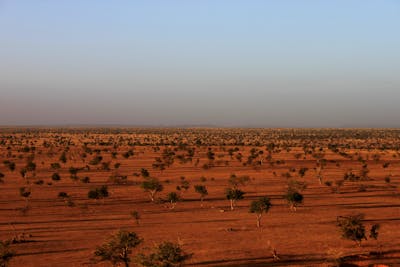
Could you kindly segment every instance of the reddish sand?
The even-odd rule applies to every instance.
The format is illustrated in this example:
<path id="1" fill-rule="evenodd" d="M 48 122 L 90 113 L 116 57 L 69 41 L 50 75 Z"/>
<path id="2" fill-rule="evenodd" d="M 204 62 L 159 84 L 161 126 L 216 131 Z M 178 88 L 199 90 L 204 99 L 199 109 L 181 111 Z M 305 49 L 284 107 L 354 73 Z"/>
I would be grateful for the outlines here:
<path id="1" fill-rule="evenodd" d="M 175 157 L 174 163 L 163 171 L 156 170 L 151 166 L 166 146 L 160 145 L 160 151 L 154 152 L 155 145 L 131 146 L 124 144 L 115 149 L 118 153 L 116 159 L 111 158 L 112 145 L 100 145 L 100 141 L 108 142 L 109 138 L 118 139 L 118 134 L 53 133 L 43 130 L 39 133 L 12 133 L 4 130 L 0 138 L 7 143 L 0 146 L 0 172 L 4 174 L 4 183 L 0 184 L 0 240 L 6 240 L 25 233 L 25 242 L 10 245 L 17 255 L 10 261 L 10 266 L 110 266 L 109 262 L 96 263 L 92 260 L 94 250 L 111 234 L 122 228 L 134 231 L 145 240 L 133 253 L 147 251 L 156 243 L 169 240 L 180 243 L 186 252 L 193 253 L 193 257 L 185 263 L 189 266 L 330 266 L 329 258 L 347 256 L 346 262 L 366 266 L 380 263 L 390 266 L 400 266 L 400 196 L 399 192 L 400 158 L 397 151 L 391 148 L 383 150 L 359 148 L 340 149 L 353 156 L 351 160 L 327 149 L 329 141 L 324 141 L 323 151 L 327 164 L 322 171 L 323 181 L 321 185 L 316 176 L 316 158 L 310 154 L 304 155 L 302 145 L 305 141 L 298 141 L 288 152 L 284 149 L 272 152 L 272 161 L 285 160 L 284 164 L 270 164 L 265 158 L 268 154 L 265 143 L 257 148 L 263 150 L 261 167 L 243 166 L 254 145 L 237 146 L 239 150 L 231 159 L 227 150 L 236 146 L 202 146 L 190 145 L 196 149 L 192 162 L 182 163 Z M 147 168 L 151 175 L 163 181 L 164 190 L 156 196 L 165 198 L 168 192 L 175 191 L 183 175 L 192 185 L 187 192 L 182 193 L 183 200 L 172 211 L 164 204 L 151 203 L 148 196 L 139 185 L 143 178 L 132 174 L 139 173 L 141 168 Z M 378 241 L 367 239 L 360 248 L 353 242 L 342 238 L 336 223 L 336 216 L 363 212 L 367 231 L 374 222 L 381 225 Z M 101 165 L 89 165 L 91 169 L 77 172 L 79 178 L 90 177 L 90 184 L 72 180 L 68 171 L 70 167 L 85 167 L 96 153 L 81 158 L 83 142 L 96 141 L 97 144 L 87 144 L 90 149 L 110 150 L 101 152 L 102 162 L 110 162 L 111 171 L 100 170 Z M 308 186 L 303 192 L 305 201 L 295 212 L 290 210 L 283 196 L 289 179 L 281 175 L 288 172 L 296 180 L 306 182 Z M 246 192 L 244 199 L 237 202 L 237 208 L 231 212 L 224 192 L 228 186 L 228 179 L 231 174 L 248 175 L 251 179 L 250 183 L 239 188 Z M 324 182 L 344 179 L 343 175 L 350 170 L 357 174 L 362 165 L 355 153 L 360 153 L 368 165 L 368 180 L 355 182 L 345 181 L 339 193 L 334 193 Z M 256 228 L 256 215 L 249 213 L 249 203 L 259 196 L 269 196 L 273 205 L 268 213 L 263 215 L 260 229 Z M 51 176 L 55 171 L 50 168 L 51 163 L 59 162 L 61 153 L 67 145 L 61 143 L 60 135 L 71 140 L 67 154 L 67 162 L 57 171 L 61 176 L 61 181 L 52 181 Z M 35 146 L 34 161 L 37 166 L 35 172 L 28 172 L 26 180 L 19 174 L 31 152 L 19 151 L 26 146 Z M 111 195 L 103 200 L 90 200 L 87 196 L 89 189 L 107 184 Z M 175 132 L 171 131 L 164 133 L 124 133 L 119 136 L 138 138 L 152 136 L 159 140 L 167 136 L 173 138 Z M 128 183 L 119 185 L 108 181 L 116 162 L 121 163 L 117 173 L 128 176 Z M 19 188 L 26 185 L 27 180 L 32 192 L 26 213 L 21 212 L 26 203 L 19 193 Z M 209 193 L 204 202 L 204 207 L 200 207 L 199 195 L 193 189 L 194 184 L 205 184 Z M 215 166 L 209 169 L 201 167 L 209 161 L 206 156 L 209 147 L 215 154 Z M 74 206 L 69 207 L 65 201 L 57 196 L 62 190 L 70 195 Z M 360 147 L 369 141 L 346 138 L 339 142 L 351 143 Z M 138 210 L 141 216 L 140 224 L 136 225 L 129 212 L 134 210 Z M 16 171 L 10 171 L 3 163 L 6 159 L 16 163 Z M 299 177 L 298 170 L 304 166 L 309 169 L 303 178 Z M 135 154 L 127 159 L 121 155 L 132 148 Z M 280 259 L 275 261 L 272 256 L 271 247 L 275 248 Z M 243 154 L 243 161 L 239 162 L 234 156 L 239 152 Z M 202 132 L 202 143 L 207 144 L 210 139 Z M 22 143 L 9 145 L 10 136 Z M 53 143 L 50 147 L 43 147 L 43 141 Z M 369 253 L 381 251 L 380 258 Z M 373 154 L 380 154 L 379 160 L 373 160 Z M 390 184 L 384 181 L 389 174 L 391 178 Z M 34 184 L 39 180 L 44 180 L 44 185 Z M 387 168 L 382 167 L 384 163 L 390 163 Z M 301 157 L 297 160 L 295 155 L 300 153 Z M 200 181 L 202 176 L 206 177 L 206 181 Z M 361 183 L 366 191 L 360 190 Z M 196 136 L 196 130 L 189 136 Z M 184 154 L 180 149 L 176 154 Z M 290 172 L 290 168 L 295 168 L 295 172 Z"/>

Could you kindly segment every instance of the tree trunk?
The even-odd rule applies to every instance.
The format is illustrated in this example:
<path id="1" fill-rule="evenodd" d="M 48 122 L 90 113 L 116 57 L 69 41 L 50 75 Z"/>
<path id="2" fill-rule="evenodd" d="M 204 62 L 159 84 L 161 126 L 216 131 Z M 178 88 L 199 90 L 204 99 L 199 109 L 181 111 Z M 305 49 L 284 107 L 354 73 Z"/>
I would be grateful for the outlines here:
<path id="1" fill-rule="evenodd" d="M 291 203 L 290 206 L 290 210 L 292 211 L 296 211 L 296 205 L 293 203 Z"/>
<path id="2" fill-rule="evenodd" d="M 318 175 L 319 184 L 322 185 L 322 176 L 320 175 Z"/>
<path id="3" fill-rule="evenodd" d="M 124 262 L 125 267 L 129 267 L 129 258 L 127 249 L 129 248 L 125 247 L 120 255 L 121 260 Z"/>
<path id="4" fill-rule="evenodd" d="M 257 214 L 257 228 L 260 228 L 261 226 L 261 214 Z"/>

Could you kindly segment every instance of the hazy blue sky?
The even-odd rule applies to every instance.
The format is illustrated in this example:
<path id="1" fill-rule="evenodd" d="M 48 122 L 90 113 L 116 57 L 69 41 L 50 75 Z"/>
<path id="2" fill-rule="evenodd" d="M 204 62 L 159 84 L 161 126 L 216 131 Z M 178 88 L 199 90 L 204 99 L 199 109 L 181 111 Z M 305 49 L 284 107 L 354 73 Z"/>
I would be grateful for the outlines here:
<path id="1" fill-rule="evenodd" d="M 150 0 L 135 1 L 27 0 L 0 0 L 0 124 L 120 124 L 143 125 L 200 125 L 300 127 L 383 126 L 400 126 L 400 0 L 291 1 L 209 0 L 154 1 Z"/>

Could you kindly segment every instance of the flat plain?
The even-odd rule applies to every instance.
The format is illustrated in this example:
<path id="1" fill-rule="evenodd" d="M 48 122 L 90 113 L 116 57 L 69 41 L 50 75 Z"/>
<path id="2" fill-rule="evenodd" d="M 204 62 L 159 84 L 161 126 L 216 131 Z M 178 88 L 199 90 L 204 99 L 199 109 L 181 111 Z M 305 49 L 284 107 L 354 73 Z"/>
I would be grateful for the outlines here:
<path id="1" fill-rule="evenodd" d="M 119 229 L 134 231 L 145 241 L 132 251 L 132 259 L 138 253 L 145 253 L 162 241 L 177 242 L 192 257 L 183 264 L 190 266 L 334 266 L 340 261 L 351 266 L 371 266 L 382 264 L 389 266 L 400 266 L 400 130 L 394 129 L 228 129 L 200 128 L 196 129 L 160 128 L 0 128 L 0 171 L 2 175 L 0 186 L 0 240 L 14 240 L 10 246 L 15 253 L 8 266 L 110 266 L 110 262 L 98 262 L 94 256 L 94 250 Z M 359 245 L 354 241 L 342 238 L 337 217 L 363 213 L 367 239 Z M 249 212 L 250 203 L 263 195 L 269 197 L 272 205 L 268 212 L 262 215 L 261 227 L 257 227 L 255 214 Z M 159 180 L 163 187 L 153 202 L 140 185 L 146 178 L 146 169 L 150 176 Z M 225 190 L 232 186 L 232 176 L 242 180 L 237 186 L 245 193 L 232 211 Z M 290 208 L 284 196 L 290 187 L 295 187 L 305 197 L 295 210 Z M 107 185 L 109 196 L 102 199 L 89 199 L 88 191 Z M 173 208 L 166 199 L 169 192 L 176 192 L 181 198 Z M 203 201 L 194 189 L 194 185 L 204 185 L 208 192 Z M 375 224 L 380 224 L 378 239 L 369 238 L 369 228 Z M 130 214 L 136 210 L 140 216 L 139 224 Z M 25 188 L 30 194 L 25 198 L 19 188 Z"/>

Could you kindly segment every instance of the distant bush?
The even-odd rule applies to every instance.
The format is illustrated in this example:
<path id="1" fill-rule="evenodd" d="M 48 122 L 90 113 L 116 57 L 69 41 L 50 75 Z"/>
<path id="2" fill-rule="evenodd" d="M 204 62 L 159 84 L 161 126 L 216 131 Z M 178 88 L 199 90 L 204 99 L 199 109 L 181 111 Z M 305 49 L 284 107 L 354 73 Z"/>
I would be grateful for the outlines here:
<path id="1" fill-rule="evenodd" d="M 61 178 L 59 174 L 57 173 L 53 173 L 52 177 L 51 177 L 53 181 L 57 181 L 61 180 Z"/>
<path id="2" fill-rule="evenodd" d="M 89 161 L 89 164 L 92 165 L 96 165 L 100 163 L 102 161 L 103 157 L 99 155 L 96 155 L 93 159 Z"/>
<path id="3" fill-rule="evenodd" d="M 6 165 L 9 169 L 10 171 L 14 171 L 16 167 L 16 164 L 14 162 L 6 161 L 4 162 L 7 162 Z"/>
<path id="4" fill-rule="evenodd" d="M 79 180 L 83 183 L 90 183 L 90 177 L 86 176 L 82 178 Z"/>
<path id="5" fill-rule="evenodd" d="M 350 181 L 358 181 L 362 178 L 361 177 L 357 175 L 352 172 L 348 172 L 346 173 L 345 173 L 343 178 L 346 182 L 347 180 Z"/>
<path id="6" fill-rule="evenodd" d="M 88 193 L 88 198 L 93 199 L 98 199 L 105 198 L 109 196 L 108 187 L 105 185 L 104 185 L 99 188 L 91 189 Z"/>
<path id="7" fill-rule="evenodd" d="M 34 183 L 34 184 L 39 185 L 43 185 L 44 183 L 44 182 L 41 178 L 40 180 L 36 180 Z"/>
<path id="8" fill-rule="evenodd" d="M 68 196 L 69 195 L 65 192 L 59 192 L 58 195 L 59 198 L 67 198 Z"/>
<path id="9" fill-rule="evenodd" d="M 26 170 L 29 171 L 35 171 L 36 169 L 36 164 L 34 162 L 30 161 L 29 161 L 25 167 Z"/>
<path id="10" fill-rule="evenodd" d="M 137 225 L 139 225 L 141 216 L 140 217 L 140 213 L 137 211 L 135 210 L 130 213 L 131 217 L 135 220 Z"/>
<path id="11" fill-rule="evenodd" d="M 146 178 L 150 176 L 150 174 L 148 170 L 143 168 L 142 168 L 140 172 L 141 172 L 141 176 L 144 178 Z"/>
<path id="12" fill-rule="evenodd" d="M 59 159 L 62 163 L 66 163 L 67 161 L 66 152 L 64 151 L 61 155 Z"/>
<path id="13" fill-rule="evenodd" d="M 52 169 L 57 170 L 55 169 L 60 169 L 61 167 L 62 166 L 58 163 L 51 163 L 51 165 L 50 165 Z"/>

